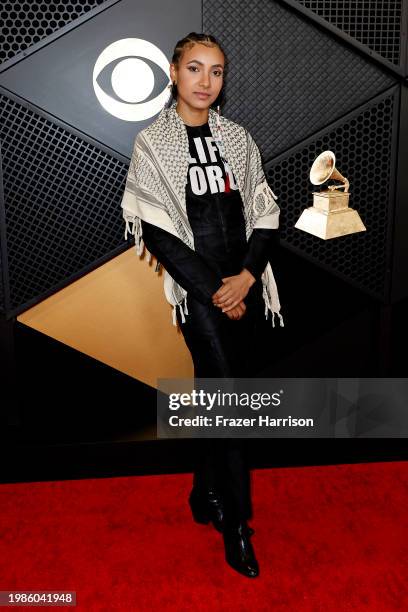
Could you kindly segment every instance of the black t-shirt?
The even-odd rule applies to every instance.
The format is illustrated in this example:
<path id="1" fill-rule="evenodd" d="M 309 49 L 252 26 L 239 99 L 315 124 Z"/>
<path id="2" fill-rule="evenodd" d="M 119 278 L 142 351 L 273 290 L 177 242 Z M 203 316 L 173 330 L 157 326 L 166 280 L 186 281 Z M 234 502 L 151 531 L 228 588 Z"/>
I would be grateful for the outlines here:
<path id="1" fill-rule="evenodd" d="M 247 249 L 243 204 L 235 177 L 227 163 L 223 162 L 217 145 L 212 135 L 208 122 L 200 126 L 189 126 L 185 124 L 189 140 L 190 160 L 186 189 L 186 206 L 188 218 L 194 235 L 194 245 L 196 252 L 203 256 L 208 264 L 223 276 L 237 274 L 242 270 L 242 262 Z"/>
<path id="2" fill-rule="evenodd" d="M 249 242 L 246 241 L 245 222 L 242 200 L 235 179 L 229 168 L 225 167 L 207 122 L 200 126 L 186 126 L 189 140 L 190 160 L 186 189 L 186 203 L 187 213 L 194 237 L 194 251 L 178 237 L 146 221 L 141 221 L 144 241 L 149 251 L 156 256 L 175 280 L 199 301 L 205 304 L 212 304 L 212 296 L 222 285 L 221 277 L 239 274 L 245 266 L 257 279 L 257 284 L 261 289 L 261 275 L 267 263 L 270 250 L 273 246 L 277 260 L 278 237 L 277 230 L 259 228 L 253 230 Z M 230 188 L 227 187 L 227 175 Z"/>

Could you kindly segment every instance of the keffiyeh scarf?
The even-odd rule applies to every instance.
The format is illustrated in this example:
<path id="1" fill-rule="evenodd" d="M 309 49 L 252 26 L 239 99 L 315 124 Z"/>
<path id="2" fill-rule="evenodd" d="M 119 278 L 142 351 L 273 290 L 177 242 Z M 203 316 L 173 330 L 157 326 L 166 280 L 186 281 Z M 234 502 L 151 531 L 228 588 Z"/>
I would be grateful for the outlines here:
<path id="1" fill-rule="evenodd" d="M 125 241 L 129 233 L 135 237 L 136 254 L 142 255 L 144 247 L 141 219 L 161 228 L 176 236 L 194 250 L 194 236 L 187 216 L 185 191 L 189 161 L 189 150 L 188 135 L 183 121 L 176 109 L 176 100 L 167 108 L 163 108 L 156 120 L 136 135 L 121 205 L 125 224 Z M 230 166 L 236 178 L 243 203 L 247 242 L 254 228 L 278 228 L 280 210 L 276 203 L 277 198 L 267 183 L 264 173 L 259 149 L 247 129 L 209 108 L 208 123 L 216 143 L 220 143 Z M 280 325 L 284 327 L 277 289 L 271 266 L 269 261 L 261 277 L 266 318 L 271 310 L 273 327 L 275 314 L 279 315 Z M 173 306 L 172 321 L 176 326 L 176 308 L 180 308 L 183 323 L 187 314 L 187 292 L 164 270 L 164 291 L 167 301 Z M 148 251 L 148 263 L 152 256 Z"/>

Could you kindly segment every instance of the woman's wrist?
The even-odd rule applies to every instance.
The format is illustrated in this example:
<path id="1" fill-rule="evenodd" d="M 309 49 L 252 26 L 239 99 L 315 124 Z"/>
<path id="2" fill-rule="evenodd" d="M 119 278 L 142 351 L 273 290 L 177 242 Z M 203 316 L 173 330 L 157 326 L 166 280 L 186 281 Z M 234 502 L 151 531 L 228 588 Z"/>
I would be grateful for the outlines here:
<path id="1" fill-rule="evenodd" d="M 256 282 L 256 278 L 254 276 L 247 268 L 243 268 L 241 272 L 240 271 L 240 275 L 246 279 L 248 283 L 249 288 L 250 287 Z"/>

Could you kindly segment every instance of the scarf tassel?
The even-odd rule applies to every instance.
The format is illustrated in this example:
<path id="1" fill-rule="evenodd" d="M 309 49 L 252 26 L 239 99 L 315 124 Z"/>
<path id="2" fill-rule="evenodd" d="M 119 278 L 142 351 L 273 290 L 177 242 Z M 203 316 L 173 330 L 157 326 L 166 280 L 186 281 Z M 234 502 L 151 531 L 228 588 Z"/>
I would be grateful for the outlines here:
<path id="1" fill-rule="evenodd" d="M 138 257 L 143 253 L 144 243 L 142 236 L 141 218 L 127 215 L 124 218 L 126 223 L 125 232 L 125 241 L 129 233 L 135 237 L 135 246 Z M 272 304 L 272 295 L 270 289 L 266 280 L 263 280 L 263 297 L 265 304 L 265 318 L 268 319 L 269 311 L 270 310 L 272 314 L 271 320 L 272 322 L 272 326 L 275 327 L 275 314 L 277 314 L 280 320 L 280 326 L 284 327 L 283 318 L 279 311 L 274 311 Z M 187 301 L 187 294 L 180 303 L 173 305 L 172 320 L 175 327 L 177 324 L 177 307 L 179 307 L 182 321 L 183 324 L 185 321 L 185 314 L 188 314 Z M 150 262 L 152 257 L 151 253 L 148 250 L 148 262 Z M 160 264 L 159 261 L 156 267 L 157 272 L 160 268 Z M 131 223 L 133 227 L 129 227 Z"/>
<path id="2" fill-rule="evenodd" d="M 173 325 L 176 326 L 177 324 L 177 317 L 176 319 L 177 307 L 181 308 L 180 309 L 180 311 L 182 322 L 183 324 L 185 321 L 185 314 L 189 314 L 187 304 L 187 295 L 186 295 L 181 302 L 173 305 L 173 309 L 172 314 Z M 184 302 L 184 307 L 183 305 Z"/>
<path id="3" fill-rule="evenodd" d="M 143 253 L 144 243 L 142 236 L 142 232 L 141 219 L 136 216 L 131 216 L 127 214 L 124 214 L 124 219 L 126 224 L 125 228 L 125 232 L 124 236 L 126 241 L 128 233 L 135 237 L 135 247 L 138 257 Z M 151 254 L 149 253 L 148 261 L 150 262 L 151 258 Z M 129 227 L 131 223 L 132 227 Z"/>
<path id="4" fill-rule="evenodd" d="M 263 282 L 263 297 L 265 304 L 265 318 L 268 319 L 269 311 L 270 310 L 272 314 L 271 322 L 273 327 L 275 327 L 274 319 L 276 313 L 280 320 L 280 327 L 284 327 L 283 317 L 280 312 L 273 310 L 272 305 L 272 297 L 270 291 L 266 282 Z"/>

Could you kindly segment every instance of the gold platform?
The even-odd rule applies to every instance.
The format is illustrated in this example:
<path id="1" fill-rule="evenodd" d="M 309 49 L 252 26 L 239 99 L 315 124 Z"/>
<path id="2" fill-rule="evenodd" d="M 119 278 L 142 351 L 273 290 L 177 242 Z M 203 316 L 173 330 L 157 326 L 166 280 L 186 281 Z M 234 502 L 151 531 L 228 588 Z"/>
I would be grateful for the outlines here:
<path id="1" fill-rule="evenodd" d="M 149 265 L 146 254 L 141 260 L 133 247 L 19 315 L 18 321 L 157 389 L 157 378 L 188 378 L 193 376 L 193 363 L 181 332 L 172 323 L 172 308 L 165 298 L 163 288 L 163 269 L 159 275 L 154 270 L 157 260 L 153 257 Z"/>

